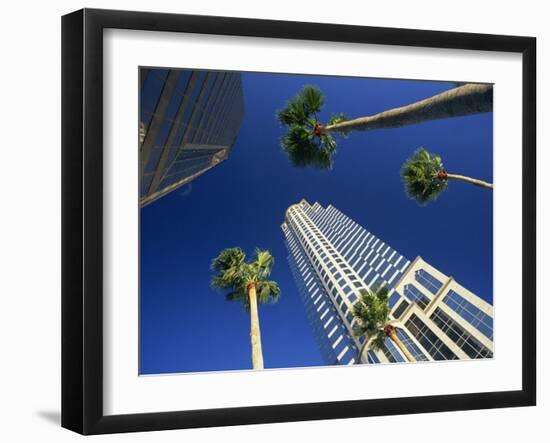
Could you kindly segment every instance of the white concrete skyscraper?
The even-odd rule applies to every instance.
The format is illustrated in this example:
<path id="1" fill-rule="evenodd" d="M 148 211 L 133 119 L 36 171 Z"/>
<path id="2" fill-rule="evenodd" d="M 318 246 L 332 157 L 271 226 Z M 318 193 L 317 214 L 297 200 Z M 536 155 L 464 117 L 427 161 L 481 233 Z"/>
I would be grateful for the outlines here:
<path id="1" fill-rule="evenodd" d="M 493 358 L 493 306 L 488 303 L 418 257 L 412 262 L 406 258 L 332 206 L 324 208 L 318 203 L 311 205 L 304 200 L 287 208 L 282 228 L 289 253 L 289 262 L 310 323 L 326 364 L 338 364 L 403 362 L 407 359 L 388 337 L 380 350 L 372 350 L 364 337 L 357 337 L 353 334 L 355 322 L 352 312 L 353 305 L 357 303 L 362 289 L 372 290 L 385 284 L 389 290 L 389 303 L 399 339 L 417 361 Z"/>

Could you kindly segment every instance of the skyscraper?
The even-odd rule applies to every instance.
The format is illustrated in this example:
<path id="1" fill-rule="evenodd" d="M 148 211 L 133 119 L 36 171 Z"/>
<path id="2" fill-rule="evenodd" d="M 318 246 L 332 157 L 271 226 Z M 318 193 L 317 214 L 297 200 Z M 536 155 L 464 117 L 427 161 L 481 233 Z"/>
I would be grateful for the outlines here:
<path id="1" fill-rule="evenodd" d="M 372 349 L 367 338 L 354 336 L 355 320 L 352 313 L 353 305 L 358 302 L 361 290 L 372 290 L 385 285 L 389 290 L 390 317 L 397 328 L 397 336 L 416 361 L 493 358 L 493 309 L 491 305 L 459 284 L 452 278 L 445 275 L 419 257 L 411 262 L 406 258 L 332 206 L 324 208 L 318 203 L 312 205 L 304 200 L 287 208 L 282 228 L 289 253 L 288 260 L 310 323 L 326 364 L 338 364 L 404 362 L 407 358 L 388 337 L 380 350 Z"/>
<path id="2" fill-rule="evenodd" d="M 239 73 L 169 69 L 156 69 L 140 68 L 140 119 L 139 128 L 140 150 L 140 206 L 144 206 L 189 182 L 218 164 L 227 159 L 234 143 L 244 114 L 244 102 L 241 77 Z"/>

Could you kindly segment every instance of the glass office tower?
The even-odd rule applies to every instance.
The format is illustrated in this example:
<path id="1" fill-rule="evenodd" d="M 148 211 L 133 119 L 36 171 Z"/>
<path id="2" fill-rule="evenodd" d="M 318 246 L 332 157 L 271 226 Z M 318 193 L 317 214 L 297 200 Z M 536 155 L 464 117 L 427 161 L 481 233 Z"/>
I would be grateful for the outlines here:
<path id="1" fill-rule="evenodd" d="M 353 335 L 355 323 L 352 313 L 352 306 L 358 302 L 361 289 L 372 290 L 384 285 L 389 289 L 390 315 L 400 340 L 408 349 L 416 361 L 493 358 L 493 307 L 488 303 L 418 257 L 412 262 L 332 206 L 324 208 L 318 203 L 312 205 L 304 200 L 287 208 L 282 228 L 289 253 L 288 260 L 323 358 L 327 364 L 382 363 L 406 361 L 406 357 L 388 337 L 380 350 L 372 349 L 368 338 Z"/>
<path id="2" fill-rule="evenodd" d="M 228 158 L 244 115 L 244 102 L 241 77 L 240 73 L 170 69 L 156 69 L 140 68 L 140 115 L 139 130 L 140 152 L 140 207 L 144 206 L 191 181 Z"/>

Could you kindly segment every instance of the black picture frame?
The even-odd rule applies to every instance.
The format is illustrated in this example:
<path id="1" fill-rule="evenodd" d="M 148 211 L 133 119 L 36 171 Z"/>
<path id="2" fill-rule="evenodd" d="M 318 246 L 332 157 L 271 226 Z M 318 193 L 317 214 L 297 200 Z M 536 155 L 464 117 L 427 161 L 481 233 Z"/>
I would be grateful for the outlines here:
<path id="1" fill-rule="evenodd" d="M 536 405 L 536 38 L 524 37 L 356 26 L 142 12 L 83 9 L 64 16 L 62 20 L 62 426 L 82 434 L 95 434 L 340 418 L 527 406 Z M 106 416 L 103 412 L 103 352 L 102 323 L 103 215 L 102 204 L 103 150 L 102 146 L 103 128 L 103 30 L 108 28 L 292 39 L 507 52 L 522 54 L 523 71 L 522 126 L 523 189 L 522 280 L 522 390 L 512 391 L 295 404 Z"/>

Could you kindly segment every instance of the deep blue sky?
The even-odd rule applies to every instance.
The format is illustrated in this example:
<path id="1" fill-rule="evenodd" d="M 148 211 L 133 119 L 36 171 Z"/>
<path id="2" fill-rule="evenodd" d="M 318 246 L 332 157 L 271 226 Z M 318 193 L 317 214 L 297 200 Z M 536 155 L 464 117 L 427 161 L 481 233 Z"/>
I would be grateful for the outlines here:
<path id="1" fill-rule="evenodd" d="M 305 197 L 310 203 L 332 204 L 411 260 L 418 255 L 486 300 L 492 303 L 492 195 L 490 191 L 462 183 L 450 183 L 448 190 L 434 203 L 422 208 L 406 198 L 399 173 L 402 163 L 420 146 L 442 155 L 446 170 L 492 181 L 492 113 L 430 122 L 403 128 L 351 134 L 348 139 L 341 139 L 332 172 L 293 168 L 278 143 L 284 131 L 274 119 L 275 112 L 305 84 L 316 84 L 325 92 L 326 102 L 320 119 L 325 121 L 332 112 L 345 112 L 350 118 L 368 115 L 423 99 L 452 87 L 450 83 L 244 73 L 245 116 L 238 138 L 229 159 L 192 182 L 141 210 L 141 246 L 140 369 L 142 374 L 247 369 L 251 366 L 248 316 L 239 304 L 227 302 L 222 294 L 210 288 L 210 262 L 224 247 L 239 246 L 251 253 L 256 246 L 270 249 L 276 259 L 272 275 L 283 291 L 278 304 L 260 306 L 260 316 L 265 367 L 272 368 L 323 365 L 286 259 L 287 253 L 280 228 L 287 207 Z"/>

